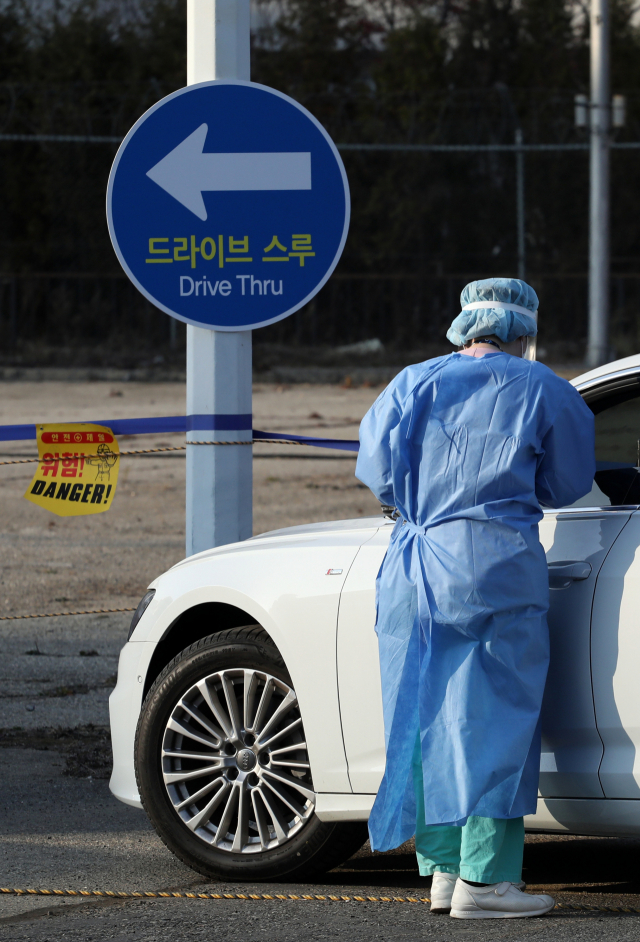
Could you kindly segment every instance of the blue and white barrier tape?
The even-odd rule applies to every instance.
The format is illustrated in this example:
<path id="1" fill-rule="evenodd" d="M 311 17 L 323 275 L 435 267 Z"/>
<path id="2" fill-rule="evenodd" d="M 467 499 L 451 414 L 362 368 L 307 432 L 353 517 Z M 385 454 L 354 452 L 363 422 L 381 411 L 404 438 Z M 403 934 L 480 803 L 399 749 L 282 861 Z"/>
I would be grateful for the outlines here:
<path id="1" fill-rule="evenodd" d="M 103 420 L 91 420 L 92 424 L 106 425 L 117 435 L 133 435 L 167 433 L 185 433 L 189 431 L 246 431 L 252 429 L 252 415 L 218 414 L 197 414 L 186 416 L 173 416 Z M 357 452 L 359 448 L 359 441 L 266 432 L 253 429 L 253 438 L 255 442 L 261 439 L 298 441 L 309 446 Z M 0 426 L 0 441 L 36 440 L 36 424 L 31 424 Z"/>

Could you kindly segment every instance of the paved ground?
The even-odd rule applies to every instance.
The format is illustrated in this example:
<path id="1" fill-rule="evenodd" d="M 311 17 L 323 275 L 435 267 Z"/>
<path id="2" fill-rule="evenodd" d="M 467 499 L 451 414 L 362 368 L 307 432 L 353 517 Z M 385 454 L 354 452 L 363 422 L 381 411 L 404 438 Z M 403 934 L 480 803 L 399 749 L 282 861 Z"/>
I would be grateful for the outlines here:
<path id="1" fill-rule="evenodd" d="M 116 803 L 108 794 L 109 750 L 106 706 L 129 616 L 107 616 L 0 622 L 3 658 L 0 664 L 0 886 L 126 889 L 190 889 L 236 892 L 333 893 L 376 895 L 428 895 L 428 882 L 419 877 L 410 847 L 389 855 L 371 855 L 367 849 L 316 886 L 212 886 L 173 858 L 151 829 L 143 813 Z M 0 941 L 66 939 L 117 942 L 222 938 L 237 942 L 340 939 L 373 940 L 539 939 L 628 940 L 640 938 L 640 915 L 556 913 L 539 920 L 469 923 L 429 915 L 425 908 L 407 904 L 209 901 L 85 902 L 0 896 Z M 183 556 L 184 458 L 130 459 L 123 467 L 116 501 L 111 512 L 93 518 L 59 519 L 21 499 L 34 470 L 28 466 L 0 467 L 0 614 L 135 605 L 151 579 Z M 353 479 L 354 458 L 278 446 L 255 448 L 255 532 L 307 521 L 376 513 L 376 501 Z M 529 837 L 526 850 L 526 878 L 533 887 L 555 892 L 565 902 L 640 907 L 639 841 Z M 177 384 L 14 384 L 2 386 L 0 423 L 175 414 L 183 412 L 183 388 Z M 255 391 L 256 426 L 266 430 L 355 438 L 359 419 L 379 392 L 371 387 L 263 387 Z M 1 444 L 2 456 L 33 453 L 31 443 Z M 148 436 L 144 445 L 180 443 L 181 436 Z M 121 441 L 122 449 L 140 447 L 141 438 Z"/>
<path id="2" fill-rule="evenodd" d="M 107 699 L 115 683 L 119 651 L 126 639 L 130 615 L 99 615 L 83 617 L 0 622 L 3 657 L 0 663 L 0 729 L 55 727 L 66 729 L 89 724 L 104 725 L 108 723 Z"/>
<path id="3" fill-rule="evenodd" d="M 352 860 L 316 884 L 240 885 L 210 883 L 177 861 L 154 834 L 143 812 L 118 804 L 109 795 L 106 781 L 78 768 L 78 751 L 40 736 L 37 749 L 0 748 L 0 886 L 127 890 L 192 889 L 201 892 L 331 893 L 335 895 L 428 896 L 428 880 L 419 877 L 409 845 L 392 854 L 372 855 L 366 847 Z M 0 940 L 92 939 L 116 942 L 126 939 L 152 940 L 168 938 L 193 941 L 207 935 L 245 942 L 261 939 L 290 940 L 427 938 L 439 942 L 461 938 L 562 940 L 579 934 L 579 939 L 637 939 L 640 934 L 640 916 L 558 912 L 543 919 L 503 923 L 471 923 L 430 916 L 426 908 L 413 904 L 390 904 L 172 900 L 109 904 L 38 898 L 0 897 Z M 532 888 L 554 892 L 563 903 L 638 906 L 640 879 L 637 865 L 640 841 L 631 841 L 529 836 L 525 854 L 525 877 Z"/>

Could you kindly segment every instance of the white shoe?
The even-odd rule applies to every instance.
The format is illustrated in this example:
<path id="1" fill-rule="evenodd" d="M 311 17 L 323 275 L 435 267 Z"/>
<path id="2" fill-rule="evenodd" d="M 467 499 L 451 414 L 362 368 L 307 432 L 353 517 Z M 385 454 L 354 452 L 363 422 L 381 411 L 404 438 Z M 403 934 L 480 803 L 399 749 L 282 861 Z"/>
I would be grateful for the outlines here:
<path id="1" fill-rule="evenodd" d="M 449 914 L 451 910 L 451 903 L 458 875 L 443 872 L 435 871 L 433 875 L 430 893 L 430 899 L 431 903 L 430 912 L 437 914 Z M 513 884 L 523 891 L 526 889 L 526 883 Z"/>
<path id="2" fill-rule="evenodd" d="M 447 914 L 451 911 L 451 902 L 458 875 L 444 872 L 435 871 L 433 875 L 430 894 L 431 904 L 430 912 L 434 913 Z"/>
<path id="3" fill-rule="evenodd" d="M 451 902 L 451 917 L 464 919 L 477 918 L 508 918 L 540 916 L 553 908 L 555 901 L 551 896 L 527 894 L 522 891 L 518 885 L 507 882 L 503 882 L 483 887 L 474 887 L 458 878 Z"/>

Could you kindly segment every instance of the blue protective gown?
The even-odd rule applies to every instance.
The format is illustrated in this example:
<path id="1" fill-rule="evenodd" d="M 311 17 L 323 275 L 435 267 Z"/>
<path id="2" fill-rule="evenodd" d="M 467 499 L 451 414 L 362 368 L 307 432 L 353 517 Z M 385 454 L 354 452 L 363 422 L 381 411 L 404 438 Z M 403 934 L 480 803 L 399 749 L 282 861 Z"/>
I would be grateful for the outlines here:
<path id="1" fill-rule="evenodd" d="M 377 620 L 386 738 L 386 769 L 369 821 L 372 847 L 382 851 L 396 847 L 415 834 L 416 808 L 411 771 L 412 754 L 419 733 L 423 767 L 425 823 L 463 825 L 470 815 L 510 819 L 536 811 L 540 748 L 539 716 L 550 654 L 546 618 L 549 603 L 548 570 L 538 534 L 541 505 L 565 507 L 590 491 L 595 471 L 593 415 L 574 388 L 543 365 L 496 351 L 479 358 L 456 353 L 406 368 L 384 390 L 362 421 L 356 475 L 383 503 L 397 506 L 400 515 L 377 579 Z"/>

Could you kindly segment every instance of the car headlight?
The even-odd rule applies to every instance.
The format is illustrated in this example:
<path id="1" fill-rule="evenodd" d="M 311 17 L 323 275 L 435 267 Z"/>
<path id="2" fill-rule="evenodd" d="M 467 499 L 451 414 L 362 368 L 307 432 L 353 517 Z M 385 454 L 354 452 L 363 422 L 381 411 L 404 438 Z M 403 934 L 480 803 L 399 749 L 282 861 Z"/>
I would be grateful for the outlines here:
<path id="1" fill-rule="evenodd" d="M 156 589 L 150 589 L 143 597 L 137 607 L 132 619 L 127 639 L 129 641 L 136 627 L 156 593 Z"/>

